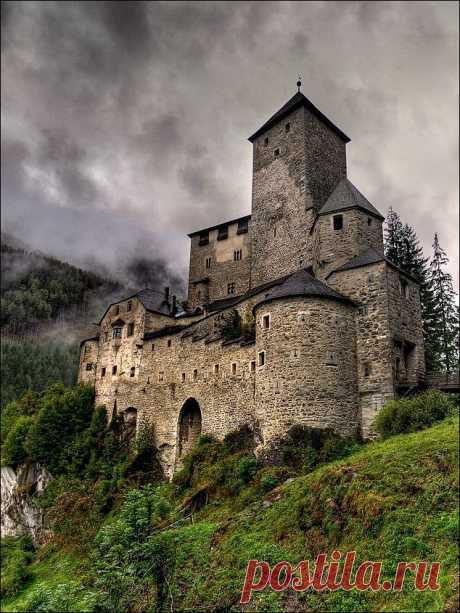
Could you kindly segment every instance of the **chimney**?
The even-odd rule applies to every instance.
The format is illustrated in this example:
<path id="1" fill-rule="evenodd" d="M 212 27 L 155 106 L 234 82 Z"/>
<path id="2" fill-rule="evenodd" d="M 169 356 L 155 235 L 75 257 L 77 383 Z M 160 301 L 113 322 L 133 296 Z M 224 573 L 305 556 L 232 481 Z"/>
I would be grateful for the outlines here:
<path id="1" fill-rule="evenodd" d="M 175 315 L 177 311 L 176 297 L 174 294 L 172 297 L 172 314 Z"/>

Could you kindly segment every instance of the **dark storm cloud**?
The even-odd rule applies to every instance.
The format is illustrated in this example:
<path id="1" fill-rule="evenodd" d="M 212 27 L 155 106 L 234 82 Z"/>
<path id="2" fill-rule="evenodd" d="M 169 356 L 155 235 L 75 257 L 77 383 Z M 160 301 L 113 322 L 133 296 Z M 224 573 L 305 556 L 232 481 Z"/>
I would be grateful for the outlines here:
<path id="1" fill-rule="evenodd" d="M 294 93 L 298 72 L 303 75 L 305 94 L 354 140 L 348 147 L 349 177 L 384 214 L 391 205 L 414 226 L 428 251 L 436 229 L 451 258 L 453 271 L 457 270 L 457 37 L 457 3 L 449 2 L 2 2 L 2 194 L 4 226 L 33 246 L 81 264 L 101 266 L 123 276 L 133 259 L 144 272 L 145 257 L 171 263 L 158 269 L 183 276 L 188 254 L 186 232 L 249 212 L 251 196 L 251 148 L 246 138 Z"/>

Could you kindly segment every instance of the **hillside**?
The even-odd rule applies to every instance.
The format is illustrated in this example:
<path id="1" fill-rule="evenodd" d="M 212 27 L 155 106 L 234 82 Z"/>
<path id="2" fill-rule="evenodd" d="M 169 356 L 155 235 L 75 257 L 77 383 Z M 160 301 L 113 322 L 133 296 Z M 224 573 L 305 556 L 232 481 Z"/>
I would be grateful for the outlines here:
<path id="1" fill-rule="evenodd" d="M 440 590 L 417 592 L 409 579 L 401 592 L 368 591 L 276 592 L 270 589 L 255 593 L 246 610 L 271 611 L 452 611 L 457 598 L 458 464 L 458 417 L 449 417 L 431 428 L 366 445 L 342 459 L 319 467 L 309 474 L 297 476 L 293 469 L 256 467 L 234 439 L 220 444 L 204 437 L 174 484 L 150 486 L 125 493 L 123 505 L 117 496 L 107 517 L 94 515 L 94 507 L 83 500 L 90 490 L 83 488 L 79 498 L 72 497 L 80 518 L 72 532 L 62 526 L 56 538 L 36 552 L 36 561 L 29 566 L 30 577 L 17 597 L 3 602 L 3 611 L 43 611 L 55 610 L 92 611 L 117 608 L 130 611 L 241 610 L 239 601 L 248 559 L 264 560 L 271 565 L 284 560 L 296 564 L 302 560 L 313 560 L 320 553 L 356 551 L 356 561 L 383 561 L 382 579 L 392 579 L 398 561 L 441 561 Z M 76 518 L 68 507 L 70 524 Z"/>

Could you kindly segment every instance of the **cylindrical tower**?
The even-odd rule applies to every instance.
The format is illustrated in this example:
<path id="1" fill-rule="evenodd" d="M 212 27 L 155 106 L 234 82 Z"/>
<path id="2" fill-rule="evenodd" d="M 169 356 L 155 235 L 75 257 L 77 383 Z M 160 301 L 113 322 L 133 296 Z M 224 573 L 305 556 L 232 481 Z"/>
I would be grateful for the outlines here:
<path id="1" fill-rule="evenodd" d="M 256 416 L 259 421 L 265 445 L 285 434 L 292 425 L 299 424 L 323 428 L 329 427 L 343 435 L 351 435 L 356 431 L 358 424 L 358 404 L 354 308 L 348 300 L 302 270 L 266 295 L 265 299 L 255 306 L 257 363 L 256 382 Z"/>

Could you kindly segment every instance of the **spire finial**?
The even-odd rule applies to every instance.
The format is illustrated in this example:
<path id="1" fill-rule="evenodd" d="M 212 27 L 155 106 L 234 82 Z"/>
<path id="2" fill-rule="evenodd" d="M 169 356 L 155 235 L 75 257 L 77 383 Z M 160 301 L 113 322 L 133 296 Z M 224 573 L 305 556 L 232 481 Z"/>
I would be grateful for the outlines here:
<path id="1" fill-rule="evenodd" d="M 301 80 L 302 78 L 300 74 L 298 77 L 297 85 L 298 91 L 299 93 L 300 91 L 300 89 L 302 84 Z"/>

